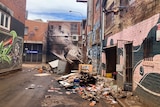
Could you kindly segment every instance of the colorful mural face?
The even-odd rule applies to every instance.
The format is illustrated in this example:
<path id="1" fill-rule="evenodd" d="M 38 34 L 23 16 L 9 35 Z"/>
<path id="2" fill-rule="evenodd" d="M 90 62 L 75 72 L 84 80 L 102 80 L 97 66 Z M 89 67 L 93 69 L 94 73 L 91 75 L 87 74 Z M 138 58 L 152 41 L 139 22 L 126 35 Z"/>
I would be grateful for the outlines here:
<path id="1" fill-rule="evenodd" d="M 52 58 L 54 57 L 50 58 L 53 60 L 60 58 L 58 59 L 65 60 L 66 60 L 70 62 L 71 64 L 73 61 L 74 60 L 80 60 L 81 62 L 82 53 L 80 49 L 72 43 L 71 27 L 70 24 L 63 23 L 59 25 L 54 25 L 52 29 L 49 30 L 50 32 L 48 36 L 48 51 L 53 55 L 57 57 L 57 58 Z"/>
<path id="2" fill-rule="evenodd" d="M 22 38 L 18 37 L 16 32 L 14 31 L 9 32 L 11 33 L 6 33 L 2 31 L 0 33 L 1 40 L 0 38 L 0 64 L 1 62 L 0 67 L 1 71 L 8 71 L 5 69 L 11 69 L 13 70 L 21 67 L 22 61 L 22 48 L 23 44 L 22 42 Z"/>

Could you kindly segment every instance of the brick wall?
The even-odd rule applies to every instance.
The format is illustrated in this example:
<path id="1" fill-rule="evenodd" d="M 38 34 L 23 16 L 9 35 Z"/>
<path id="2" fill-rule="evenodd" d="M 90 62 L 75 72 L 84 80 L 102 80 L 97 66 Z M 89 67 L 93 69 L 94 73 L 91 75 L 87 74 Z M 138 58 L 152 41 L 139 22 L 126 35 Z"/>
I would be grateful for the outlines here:
<path id="1" fill-rule="evenodd" d="M 0 2 L 6 6 L 10 8 L 8 9 L 11 9 L 13 12 L 13 17 L 14 17 L 18 20 L 23 23 L 25 22 L 25 15 L 24 15 L 26 11 L 26 0 L 1 0 Z"/>
<path id="2" fill-rule="evenodd" d="M 107 28 L 106 29 L 106 25 L 107 21 L 106 18 L 104 19 L 105 29 L 105 35 L 109 34 L 110 33 L 114 34 L 123 30 L 124 29 L 125 29 L 130 26 L 132 26 L 156 14 L 159 13 L 160 7 L 160 1 L 158 0 L 140 0 L 142 1 L 138 0 L 134 0 L 136 1 L 131 5 L 129 5 L 127 9 L 121 10 L 123 11 L 127 11 L 121 16 L 119 12 L 117 15 L 114 15 L 114 23 Z M 111 1 L 113 2 L 113 0 L 109 0 L 107 5 L 108 5 L 112 2 Z M 115 6 L 118 6 L 118 2 L 116 2 Z"/>
<path id="3" fill-rule="evenodd" d="M 45 36 L 47 33 L 48 27 L 48 23 L 43 22 L 39 21 L 27 20 L 25 22 L 25 26 L 28 27 L 28 34 L 24 36 L 24 41 L 43 41 L 45 37 Z"/>
<path id="4" fill-rule="evenodd" d="M 136 0 L 133 4 L 128 7 L 126 14 L 124 14 L 124 15 L 121 19 L 123 23 L 123 28 L 127 28 L 125 27 L 130 26 L 138 23 L 158 13 L 159 13 L 160 7 L 160 1 L 158 0 Z"/>
<path id="5" fill-rule="evenodd" d="M 153 62 L 155 61 L 150 61 L 150 63 L 146 65 L 140 64 L 139 63 L 140 60 L 144 59 L 144 55 L 143 57 L 144 51 L 143 49 L 144 41 L 147 38 L 153 38 L 153 50 L 152 54 L 157 56 L 160 56 L 160 50 L 159 52 L 160 42 L 158 41 L 156 41 L 156 32 L 157 26 L 156 28 L 157 22 L 159 22 L 160 21 L 159 16 L 159 14 L 156 14 L 151 17 L 136 24 L 132 26 L 128 27 L 121 32 L 120 32 L 108 37 L 107 41 L 108 41 L 106 46 L 111 46 L 110 41 L 113 40 L 113 44 L 117 44 L 117 40 L 132 41 L 133 41 L 133 52 L 134 50 L 133 57 L 133 67 L 136 67 L 133 72 L 133 81 L 139 83 L 142 78 L 145 74 L 153 72 L 155 72 L 158 74 L 160 73 L 159 61 L 158 57 L 154 58 L 156 57 L 152 58 L 157 61 Z M 152 92 L 155 90 L 158 91 L 156 90 L 160 90 L 159 86 L 159 76 L 151 76 L 150 78 L 146 78 L 146 79 L 143 84 L 144 87 Z M 153 104 L 159 104 L 159 102 L 157 102 L 157 96 L 147 93 L 144 89 L 140 88 L 135 88 L 135 84 L 134 87 L 134 92 L 135 92 L 141 97 L 146 99 L 144 99 L 145 103 L 146 103 L 152 99 Z M 122 77 L 119 75 L 117 76 L 118 82 L 117 84 L 121 87 L 123 86 L 122 82 Z M 140 66 L 143 66 L 144 68 L 144 75 L 140 75 Z M 118 59 L 121 60 L 118 62 L 123 62 L 123 58 Z M 139 66 L 134 66 L 137 64 Z M 151 97 L 146 97 L 150 95 Z M 118 51 L 119 53 L 117 54 L 120 54 L 120 52 Z M 150 64 L 154 64 L 153 66 Z M 160 93 L 159 91 L 157 92 Z M 153 106 L 148 106 L 151 107 Z M 155 81 L 155 85 L 154 83 Z"/>

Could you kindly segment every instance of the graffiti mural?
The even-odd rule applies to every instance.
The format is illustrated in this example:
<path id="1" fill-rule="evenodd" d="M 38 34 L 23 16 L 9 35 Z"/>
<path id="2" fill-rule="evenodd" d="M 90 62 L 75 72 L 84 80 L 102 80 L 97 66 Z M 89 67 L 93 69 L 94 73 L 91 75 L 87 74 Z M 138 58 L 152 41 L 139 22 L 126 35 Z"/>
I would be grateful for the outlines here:
<path id="1" fill-rule="evenodd" d="M 8 33 L 1 31 L 0 34 L 0 38 L 1 36 L 0 41 L 0 64 L 1 62 L 0 67 L 0 71 L 3 72 L 10 70 L 12 70 L 16 69 L 21 68 L 22 62 L 22 50 L 23 42 L 22 37 L 18 37 L 16 32 L 14 31 L 10 31 L 12 32 Z"/>
<path id="2" fill-rule="evenodd" d="M 51 61 L 57 59 L 65 60 L 69 62 L 69 63 L 73 63 L 74 60 L 78 60 L 81 61 L 82 57 L 82 53 L 78 46 L 74 45 L 72 40 L 73 38 L 71 32 L 71 24 L 69 23 L 62 23 L 58 25 L 50 25 L 53 27 L 49 27 L 49 31 L 47 40 L 48 46 L 48 50 L 47 48 L 48 54 L 47 56 L 49 61 Z"/>
<path id="3" fill-rule="evenodd" d="M 4 45 L 3 41 L 1 41 L 0 46 L 0 63 L 4 63 L 5 61 L 9 63 L 11 62 L 11 56 L 9 54 L 11 50 L 11 45 L 7 46 L 9 47 L 4 47 Z"/>
<path id="4" fill-rule="evenodd" d="M 123 81 L 124 79 L 126 83 L 130 81 L 127 81 L 128 77 L 132 80 L 131 82 L 132 90 L 137 94 L 143 99 L 145 103 L 150 102 L 148 105 L 156 107 L 160 105 L 159 101 L 155 100 L 160 98 L 160 86 L 159 88 L 160 82 L 160 49 L 159 32 L 160 14 L 157 14 L 133 26 L 131 26 L 116 34 L 107 38 L 107 42 L 106 46 L 110 46 L 111 45 L 109 41 L 114 40 L 114 44 L 118 46 L 118 50 L 117 57 L 118 61 L 117 62 L 120 68 L 123 68 L 118 71 L 118 74 L 120 74 L 124 76 Z M 131 53 L 130 62 L 127 62 L 128 58 L 126 45 L 130 45 Z M 127 68 L 127 63 L 131 63 L 131 66 L 128 66 L 131 68 L 130 72 L 127 72 L 126 66 Z M 132 75 L 130 77 L 129 73 L 130 74 Z M 133 58 L 132 56 L 133 53 Z M 126 74 L 125 76 L 123 75 Z"/>

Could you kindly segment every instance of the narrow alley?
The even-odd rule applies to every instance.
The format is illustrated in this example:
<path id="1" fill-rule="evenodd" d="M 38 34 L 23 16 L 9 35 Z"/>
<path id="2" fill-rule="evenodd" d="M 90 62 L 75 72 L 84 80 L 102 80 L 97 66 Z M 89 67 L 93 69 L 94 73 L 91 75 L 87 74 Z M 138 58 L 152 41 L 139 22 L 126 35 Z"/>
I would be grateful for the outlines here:
<path id="1" fill-rule="evenodd" d="M 89 102 L 90 101 L 82 99 L 77 93 L 66 94 L 67 90 L 61 87 L 60 86 L 56 80 L 59 76 L 59 75 L 47 73 L 44 74 L 46 75 L 38 75 L 41 73 L 38 73 L 37 69 L 34 68 L 38 66 L 36 65 L 32 66 L 28 65 L 23 65 L 23 69 L 20 71 L 15 72 L 5 75 L 1 75 L 0 78 L 1 82 L 0 80 L 0 107 L 87 107 L 89 106 Z M 112 106 L 107 104 L 105 100 L 106 99 L 103 99 L 98 102 L 100 103 L 96 103 L 95 107 L 114 107 Z M 48 90 L 50 89 L 48 88 L 53 87 L 61 91 L 56 92 L 52 92 Z M 117 105 L 117 106 L 113 106 L 115 107 L 121 107 Z"/>
<path id="2" fill-rule="evenodd" d="M 46 0 L 0 0 L 0 107 L 91 107 L 160 107 L 160 24 L 160 0 Z"/>

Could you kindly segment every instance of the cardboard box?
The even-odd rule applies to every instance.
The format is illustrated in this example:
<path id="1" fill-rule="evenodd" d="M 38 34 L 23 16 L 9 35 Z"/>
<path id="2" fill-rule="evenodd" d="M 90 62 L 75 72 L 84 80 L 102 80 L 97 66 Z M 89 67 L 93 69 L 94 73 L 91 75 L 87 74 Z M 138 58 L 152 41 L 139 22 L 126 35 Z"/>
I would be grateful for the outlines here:
<path id="1" fill-rule="evenodd" d="M 92 65 L 90 64 L 79 64 L 79 72 L 84 71 L 82 72 L 87 72 L 91 73 L 92 71 Z"/>

